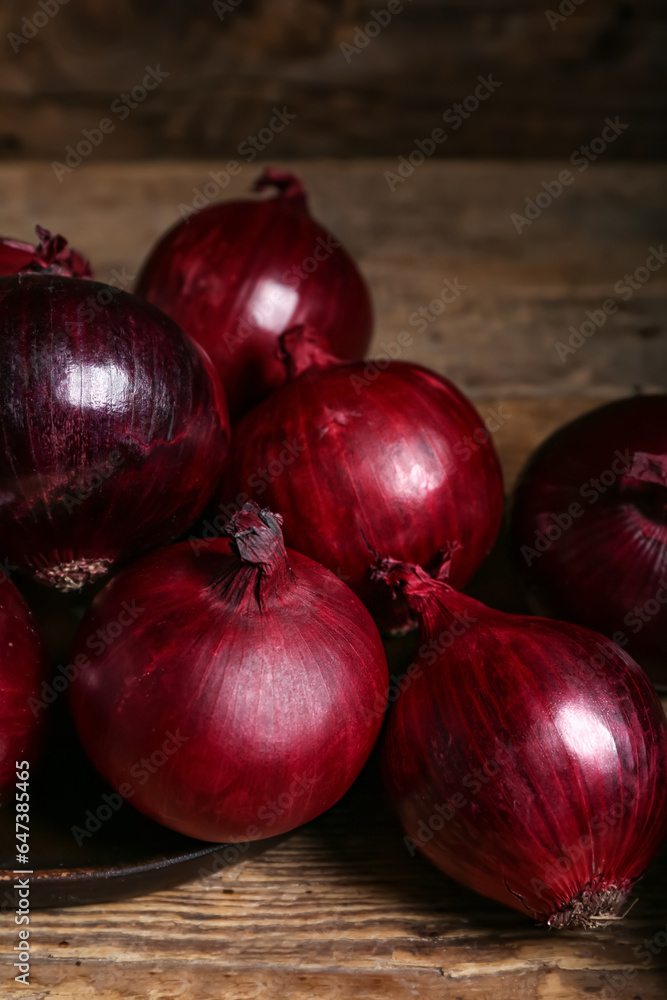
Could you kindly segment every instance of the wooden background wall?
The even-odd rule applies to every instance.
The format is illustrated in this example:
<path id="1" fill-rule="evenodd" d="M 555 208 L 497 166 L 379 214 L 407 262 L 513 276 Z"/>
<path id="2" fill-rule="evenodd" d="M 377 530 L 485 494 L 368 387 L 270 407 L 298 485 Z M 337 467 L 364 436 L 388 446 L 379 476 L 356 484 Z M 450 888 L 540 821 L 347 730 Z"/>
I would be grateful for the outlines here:
<path id="1" fill-rule="evenodd" d="M 563 157 L 600 134 L 604 117 L 617 115 L 630 126 L 604 155 L 609 158 L 664 158 L 666 152 L 667 4 L 660 0 L 404 0 L 403 7 L 364 49 L 344 55 L 340 43 L 353 44 L 374 10 L 386 10 L 388 0 L 233 0 L 227 4 L 199 0 L 68 0 L 4 0 L 0 8 L 0 156 L 62 158 L 67 144 L 77 144 L 83 128 L 94 128 L 121 94 L 141 83 L 147 64 L 167 72 L 170 76 L 104 138 L 95 159 L 232 156 L 245 137 L 268 125 L 272 108 L 285 106 L 297 117 L 272 141 L 263 158 L 396 155 L 410 152 L 414 142 L 442 123 L 442 112 L 472 92 L 480 75 L 492 74 L 502 85 L 435 153 L 444 156 Z M 560 8 L 574 12 L 550 25 L 544 10 Z"/>

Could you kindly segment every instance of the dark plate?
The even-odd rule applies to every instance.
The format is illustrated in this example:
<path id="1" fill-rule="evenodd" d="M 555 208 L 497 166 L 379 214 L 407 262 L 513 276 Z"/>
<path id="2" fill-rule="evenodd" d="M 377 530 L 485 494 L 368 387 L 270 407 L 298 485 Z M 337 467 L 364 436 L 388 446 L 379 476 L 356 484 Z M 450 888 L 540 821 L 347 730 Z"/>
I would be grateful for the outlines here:
<path id="1" fill-rule="evenodd" d="M 167 888 L 218 871 L 264 852 L 285 837 L 233 845 L 215 844 L 180 835 L 143 816 L 101 779 L 81 749 L 69 717 L 66 693 L 61 693 L 48 709 L 48 733 L 42 754 L 30 781 L 30 849 L 28 866 L 16 862 L 15 816 L 11 792 L 5 797 L 0 813 L 0 911 L 6 915 L 16 910 L 16 869 L 30 869 L 30 909 L 104 902 Z M 72 634 L 83 609 L 80 603 L 23 582 L 19 585 L 37 617 L 55 663 L 66 663 Z"/>
<path id="2" fill-rule="evenodd" d="M 172 887 L 184 881 L 208 875 L 260 854 L 284 837 L 234 845 L 214 844 L 178 834 L 145 817 L 101 780 L 77 745 L 63 711 L 51 730 L 42 761 L 30 784 L 30 863 L 24 866 L 16 862 L 14 815 L 10 798 L 0 811 L 0 910 L 5 914 L 16 910 L 15 881 L 15 870 L 30 869 L 30 908 L 98 903 Z"/>

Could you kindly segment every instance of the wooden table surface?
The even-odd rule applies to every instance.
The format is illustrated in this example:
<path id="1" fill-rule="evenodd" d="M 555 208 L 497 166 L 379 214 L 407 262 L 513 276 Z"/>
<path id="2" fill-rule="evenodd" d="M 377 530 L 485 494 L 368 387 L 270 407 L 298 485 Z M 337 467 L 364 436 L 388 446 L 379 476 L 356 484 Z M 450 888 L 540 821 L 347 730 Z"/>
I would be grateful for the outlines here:
<path id="1" fill-rule="evenodd" d="M 174 890 L 112 904 L 33 912 L 31 919 L 31 986 L 12 982 L 16 926 L 4 916 L 0 939 L 3 998 L 189 1000 L 439 998 L 457 1000 L 663 1000 L 667 995 L 667 856 L 663 853 L 639 886 L 637 904 L 624 920 L 588 931 L 548 932 L 512 911 L 478 897 L 444 877 L 423 860 L 410 858 L 383 800 L 373 761 L 340 805 L 262 857 Z M 396 161 L 310 161 L 292 164 L 311 190 L 314 211 L 358 256 L 377 303 L 376 351 L 407 329 L 415 340 L 402 356 L 428 364 L 453 378 L 474 398 L 482 413 L 501 415 L 496 436 L 509 490 L 528 452 L 556 426 L 602 401 L 637 389 L 663 389 L 667 378 L 667 268 L 655 272 L 626 298 L 614 285 L 632 275 L 667 235 L 666 167 L 593 165 L 519 233 L 510 218 L 567 164 L 533 163 L 428 162 L 392 193 L 383 175 Z M 68 236 L 73 245 L 89 254 L 101 279 L 133 275 L 150 244 L 223 163 L 97 164 L 90 162 L 59 183 L 48 164 L 29 163 L 0 166 L 0 231 L 28 239 L 35 221 Z M 562 361 L 556 347 L 610 296 L 622 306 L 595 335 Z M 420 333 L 410 321 L 411 313 L 437 298 L 446 278 L 467 288 Z M 512 602 L 516 583 L 496 572 L 483 574 L 477 588 L 502 606 Z M 225 194 L 245 191 L 258 170 L 246 165 Z"/>

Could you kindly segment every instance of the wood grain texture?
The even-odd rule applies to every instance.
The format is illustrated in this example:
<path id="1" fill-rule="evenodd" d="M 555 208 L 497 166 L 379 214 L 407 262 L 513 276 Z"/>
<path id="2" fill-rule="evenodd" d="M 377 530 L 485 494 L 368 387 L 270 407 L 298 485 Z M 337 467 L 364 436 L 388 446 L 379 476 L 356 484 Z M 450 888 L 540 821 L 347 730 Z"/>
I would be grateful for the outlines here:
<path id="1" fill-rule="evenodd" d="M 0 992 L 10 1000 L 219 1000 L 413 1000 L 663 1000 L 667 992 L 667 853 L 663 853 L 637 888 L 639 900 L 625 920 L 587 931 L 546 932 L 514 912 L 472 894 L 408 852 L 383 800 L 374 761 L 341 804 L 261 858 L 169 891 L 120 903 L 32 913 L 32 986 L 12 982 L 16 928 L 5 911 L 0 932 Z M 414 343 L 405 354 L 451 375 L 473 394 L 483 415 L 492 410 L 503 419 L 495 434 L 509 488 L 530 451 L 559 424 L 639 383 L 646 388 L 665 387 L 667 275 L 660 271 L 564 366 L 553 356 L 553 345 L 567 326 L 608 295 L 610 284 L 645 260 L 649 245 L 665 236 L 664 167 L 600 166 L 590 170 L 519 237 L 509 222 L 509 212 L 559 167 L 553 162 L 522 165 L 431 162 L 392 196 L 383 180 L 383 161 L 291 163 L 311 189 L 314 210 L 359 256 L 379 309 L 375 351 L 405 328 L 415 331 Z M 216 163 L 88 164 L 59 185 L 47 165 L 32 163 L 0 166 L 0 211 L 5 231 L 28 238 L 34 220 L 65 233 L 94 259 L 100 277 L 112 278 L 112 269 L 133 274 L 153 239 L 178 216 L 178 206 L 222 164 Z M 457 278 L 471 287 L 421 335 L 409 323 L 409 314 L 436 295 L 444 278 Z M 492 573 L 477 591 L 502 606 L 515 601 L 510 578 L 498 590 Z M 245 191 L 257 170 L 247 167 L 228 190 L 236 196 Z M 640 331 L 659 327 L 648 339 Z M 398 659 L 410 655 L 406 642 Z"/>
<path id="2" fill-rule="evenodd" d="M 244 0 L 216 8 L 210 0 L 117 0 L 113 5 L 95 0 L 68 1 L 53 17 L 44 19 L 37 4 L 7 0 L 0 10 L 0 34 L 5 52 L 0 69 L 0 156 L 61 158 L 64 148 L 106 116 L 115 98 L 140 83 L 147 65 L 159 64 L 170 76 L 103 142 L 100 158 L 233 155 L 239 144 L 267 124 L 273 107 L 287 105 L 297 117 L 272 143 L 271 155 L 282 157 L 407 155 L 415 141 L 442 123 L 443 112 L 473 92 L 479 75 L 492 74 L 503 86 L 438 147 L 436 156 L 568 156 L 572 150 L 598 136 L 606 115 L 621 115 L 632 127 L 605 154 L 612 158 L 665 157 L 665 51 L 667 16 L 661 0 L 586 0 L 565 20 L 549 23 L 545 10 L 557 12 L 561 0 L 538 5 L 527 0 L 405 0 L 403 7 L 374 38 L 364 28 L 388 3 L 362 0 Z M 30 24 L 38 11 L 38 31 Z M 344 53 L 341 44 L 357 46 Z"/>
<path id="3" fill-rule="evenodd" d="M 614 284 L 644 265 L 652 247 L 659 249 L 667 235 L 667 167 L 593 164 L 529 226 L 517 233 L 510 217 L 540 190 L 541 181 L 556 177 L 563 164 L 553 160 L 529 164 L 429 161 L 392 193 L 383 178 L 391 160 L 282 162 L 304 179 L 314 212 L 356 256 L 371 286 L 377 314 L 374 354 L 406 329 L 415 339 L 403 356 L 444 372 L 480 402 L 489 397 L 620 396 L 635 388 L 654 389 L 667 384 L 667 266 L 660 267 L 625 300 L 614 291 Z M 179 207 L 190 203 L 227 161 L 111 165 L 90 161 L 59 181 L 47 164 L 0 165 L 0 216 L 3 231 L 29 239 L 35 222 L 68 236 L 72 244 L 90 256 L 99 279 L 119 282 L 117 276 L 133 277 L 156 237 L 180 218 Z M 567 340 L 610 296 L 620 307 L 582 347 L 560 360 L 556 345 Z M 248 164 L 223 192 L 225 197 L 245 196 L 262 168 Z M 466 289 L 436 315 L 431 307 L 447 281 Z M 427 320 L 416 315 L 421 307 L 429 311 Z"/>
<path id="4" fill-rule="evenodd" d="M 667 987 L 667 963 L 664 948 L 655 955 L 645 952 L 644 939 L 660 941 L 667 921 L 664 899 L 667 856 L 654 865 L 639 888 L 639 901 L 626 920 L 588 931 L 550 932 L 534 927 L 529 919 L 475 895 L 444 877 L 419 858 L 410 858 L 379 791 L 373 761 L 356 786 L 338 806 L 263 858 L 177 889 L 121 903 L 38 912 L 32 916 L 33 965 L 31 995 L 37 998 L 134 998 L 204 1000 L 211 998 L 372 998 L 443 997 L 462 1000 L 581 1000 L 593 996 L 661 1000 Z M 0 939 L 4 973 L 10 957 L 13 935 L 9 929 Z M 26 994 L 8 980 L 3 995 L 15 1000 Z"/>

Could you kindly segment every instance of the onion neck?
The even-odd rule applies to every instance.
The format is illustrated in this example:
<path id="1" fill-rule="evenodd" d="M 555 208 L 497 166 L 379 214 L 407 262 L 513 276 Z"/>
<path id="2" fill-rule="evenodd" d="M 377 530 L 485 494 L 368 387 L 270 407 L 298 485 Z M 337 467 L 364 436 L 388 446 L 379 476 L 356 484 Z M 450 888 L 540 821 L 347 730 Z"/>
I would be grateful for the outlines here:
<path id="1" fill-rule="evenodd" d="M 248 569 L 254 569 L 257 582 L 256 595 L 261 608 L 270 597 L 278 596 L 292 585 L 294 578 L 287 556 L 281 529 L 282 517 L 266 509 L 261 510 L 257 503 L 249 501 L 231 518 L 226 530 L 241 561 Z"/>
<path id="2" fill-rule="evenodd" d="M 630 503 L 640 517 L 646 521 L 648 533 L 653 536 L 657 527 L 664 542 L 667 543 L 667 455 L 658 455 L 641 452 L 635 452 L 631 458 L 629 467 L 621 479 L 619 492 L 621 500 Z"/>
<path id="3" fill-rule="evenodd" d="M 328 351 L 325 338 L 316 332 L 313 328 L 302 324 L 291 327 L 280 335 L 279 342 L 278 356 L 285 366 L 289 380 L 312 368 L 328 368 L 340 365 L 342 361 Z"/>
<path id="4" fill-rule="evenodd" d="M 372 574 L 374 579 L 383 581 L 393 588 L 400 588 L 410 609 L 415 613 L 419 621 L 422 637 L 429 637 L 440 633 L 444 623 L 452 623 L 463 613 L 472 610 L 477 612 L 476 617 L 466 616 L 469 621 L 490 613 L 488 608 L 480 602 L 461 593 L 446 582 L 452 555 L 449 554 L 442 563 L 437 579 L 432 578 L 420 565 L 401 562 L 390 558 L 381 558 L 374 568 Z"/>
<path id="5" fill-rule="evenodd" d="M 68 241 L 61 235 L 52 236 L 50 232 L 38 225 L 36 231 L 40 241 L 36 247 L 6 238 L 0 238 L 0 274 L 7 275 L 29 272 L 74 277 L 91 278 L 92 274 L 89 263 L 83 256 L 73 249 L 67 249 Z"/>
<path id="6" fill-rule="evenodd" d="M 624 477 L 624 482 L 633 483 L 633 482 L 652 483 L 667 488 L 667 455 L 654 455 L 643 452 L 635 452 L 632 457 L 629 468 Z"/>
<path id="7" fill-rule="evenodd" d="M 307 211 L 307 200 L 306 193 L 299 179 L 291 173 L 282 171 L 272 167 L 267 167 L 253 185 L 253 190 L 259 192 L 269 189 L 274 191 L 278 199 L 292 202 Z"/>

